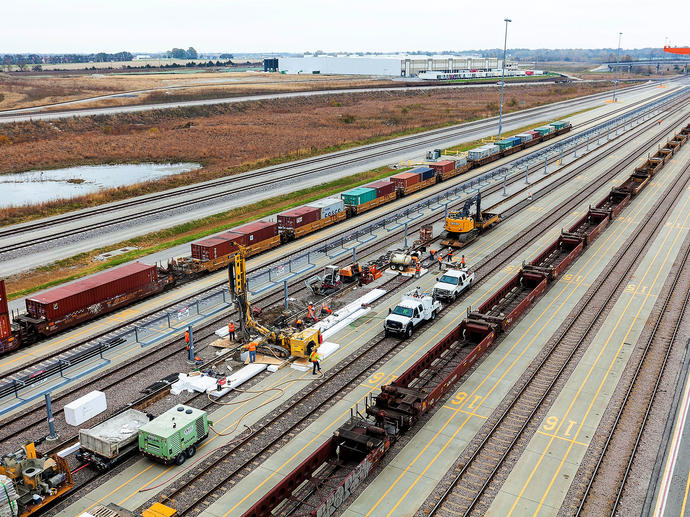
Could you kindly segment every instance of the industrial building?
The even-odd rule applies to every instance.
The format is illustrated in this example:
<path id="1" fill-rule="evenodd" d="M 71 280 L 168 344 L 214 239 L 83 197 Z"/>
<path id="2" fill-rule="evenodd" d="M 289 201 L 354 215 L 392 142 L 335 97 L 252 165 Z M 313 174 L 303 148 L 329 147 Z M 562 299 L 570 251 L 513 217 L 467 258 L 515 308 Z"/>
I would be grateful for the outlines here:
<path id="1" fill-rule="evenodd" d="M 374 75 L 408 77 L 415 77 L 424 72 L 458 73 L 465 70 L 487 70 L 496 69 L 502 67 L 502 61 L 496 58 L 445 56 L 412 57 L 404 56 L 378 56 L 370 57 L 348 56 L 305 56 L 303 57 L 285 57 L 278 58 L 278 70 L 284 73 L 297 74 L 302 73 L 311 74 L 316 73 L 346 75 Z"/>

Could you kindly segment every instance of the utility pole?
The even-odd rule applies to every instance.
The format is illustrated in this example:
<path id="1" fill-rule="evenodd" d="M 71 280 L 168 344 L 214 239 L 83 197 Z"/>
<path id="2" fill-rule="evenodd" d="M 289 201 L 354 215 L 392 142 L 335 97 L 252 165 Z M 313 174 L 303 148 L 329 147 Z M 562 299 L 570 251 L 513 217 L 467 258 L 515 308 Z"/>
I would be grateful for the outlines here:
<path id="1" fill-rule="evenodd" d="M 500 99 L 499 118 L 499 122 L 498 139 L 501 140 L 502 128 L 502 121 L 503 99 L 505 70 L 505 66 L 507 45 L 507 31 L 508 25 L 512 20 L 508 18 L 503 19 L 506 23 L 505 27 L 504 48 L 502 66 L 502 75 L 501 86 Z"/>
<path id="2" fill-rule="evenodd" d="M 617 78 L 618 68 L 621 40 L 622 32 L 619 32 L 619 36 L 617 53 L 616 58 L 616 66 L 614 72 L 614 85 L 613 98 L 612 102 L 616 103 L 616 94 Z"/>

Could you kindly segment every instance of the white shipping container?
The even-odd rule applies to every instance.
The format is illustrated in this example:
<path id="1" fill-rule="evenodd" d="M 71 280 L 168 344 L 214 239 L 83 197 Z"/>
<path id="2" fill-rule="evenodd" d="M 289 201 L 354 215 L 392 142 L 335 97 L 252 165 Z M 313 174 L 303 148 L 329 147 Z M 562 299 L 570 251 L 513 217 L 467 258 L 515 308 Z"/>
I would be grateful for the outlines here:
<path id="1" fill-rule="evenodd" d="M 321 219 L 331 216 L 343 211 L 343 203 L 342 199 L 336 198 L 325 198 L 323 199 L 317 200 L 306 205 L 306 206 L 321 209 Z"/>
<path id="2" fill-rule="evenodd" d="M 487 146 L 487 148 L 489 155 L 493 155 L 498 153 L 500 152 L 500 148 L 499 146 L 494 144 L 491 144 Z"/>
<path id="3" fill-rule="evenodd" d="M 461 167 L 467 164 L 467 158 L 463 156 L 461 157 L 454 158 L 455 160 L 455 167 L 456 169 Z"/>
<path id="4" fill-rule="evenodd" d="M 523 133 L 515 135 L 521 139 L 521 142 L 525 142 L 533 140 L 532 139 L 532 135 L 528 133 Z"/>
<path id="5" fill-rule="evenodd" d="M 101 413 L 107 409 L 107 403 L 105 393 L 95 390 L 73 401 L 64 406 L 65 421 L 70 425 L 77 426 Z"/>

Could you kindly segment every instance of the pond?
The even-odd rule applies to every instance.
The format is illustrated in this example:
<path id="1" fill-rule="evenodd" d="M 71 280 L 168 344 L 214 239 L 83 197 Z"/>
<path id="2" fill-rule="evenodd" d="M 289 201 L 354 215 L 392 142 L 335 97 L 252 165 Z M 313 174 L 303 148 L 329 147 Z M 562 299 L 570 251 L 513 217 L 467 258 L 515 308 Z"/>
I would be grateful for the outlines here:
<path id="1" fill-rule="evenodd" d="M 19 173 L 0 174 L 0 207 L 27 205 L 36 204 L 57 199 L 64 199 L 92 193 L 105 189 L 128 185 L 162 178 L 167 176 L 199 169 L 202 165 L 194 163 L 172 163 L 166 164 L 143 163 L 139 164 L 126 164 L 85 166 L 46 170 L 36 170 Z"/>

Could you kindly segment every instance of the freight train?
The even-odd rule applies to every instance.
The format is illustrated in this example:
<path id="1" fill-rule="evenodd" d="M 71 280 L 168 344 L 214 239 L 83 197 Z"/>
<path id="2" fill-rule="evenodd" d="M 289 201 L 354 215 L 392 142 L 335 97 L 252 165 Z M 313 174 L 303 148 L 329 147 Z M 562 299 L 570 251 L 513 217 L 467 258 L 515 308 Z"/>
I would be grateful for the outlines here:
<path id="1" fill-rule="evenodd" d="M 690 135 L 690 123 L 643 165 L 637 168 L 623 184 L 611 190 L 608 195 L 569 228 L 533 260 L 522 267 L 518 273 L 492 295 L 408 369 L 391 383 L 382 386 L 380 391 L 366 407 L 364 417 L 357 412 L 325 442 L 246 512 L 242 517 L 262 517 L 271 515 L 274 510 L 295 507 L 296 501 L 305 501 L 305 515 L 320 516 L 333 515 L 355 489 L 377 465 L 394 443 L 438 403 L 494 342 L 499 334 L 509 331 L 518 319 L 565 269 L 649 182 L 687 140 Z"/>
<path id="2" fill-rule="evenodd" d="M 339 198 L 325 198 L 278 214 L 277 221 L 256 221 L 191 244 L 191 256 L 172 261 L 164 268 L 136 263 L 121 267 L 26 299 L 26 312 L 15 317 L 10 324 L 4 281 L 0 280 L 0 355 L 7 353 L 131 304 L 202 274 L 227 268 L 240 245 L 245 247 L 247 258 L 383 205 L 496 160 L 568 132 L 573 127 L 568 121 L 559 121 L 469 151 L 468 156 L 436 161 L 342 193 Z"/>

